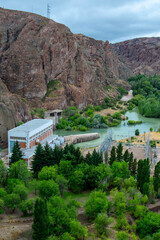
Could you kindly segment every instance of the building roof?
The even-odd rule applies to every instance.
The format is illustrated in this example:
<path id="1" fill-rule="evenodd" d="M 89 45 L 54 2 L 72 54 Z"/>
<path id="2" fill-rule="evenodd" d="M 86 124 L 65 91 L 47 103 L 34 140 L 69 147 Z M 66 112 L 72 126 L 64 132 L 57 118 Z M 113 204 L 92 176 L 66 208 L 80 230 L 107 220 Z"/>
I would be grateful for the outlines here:
<path id="1" fill-rule="evenodd" d="M 8 134 L 11 136 L 23 137 L 32 132 L 35 132 L 33 133 L 40 131 L 45 128 L 53 124 L 53 121 L 52 120 L 44 119 L 36 119 L 29 121 L 23 124 L 8 131 Z"/>

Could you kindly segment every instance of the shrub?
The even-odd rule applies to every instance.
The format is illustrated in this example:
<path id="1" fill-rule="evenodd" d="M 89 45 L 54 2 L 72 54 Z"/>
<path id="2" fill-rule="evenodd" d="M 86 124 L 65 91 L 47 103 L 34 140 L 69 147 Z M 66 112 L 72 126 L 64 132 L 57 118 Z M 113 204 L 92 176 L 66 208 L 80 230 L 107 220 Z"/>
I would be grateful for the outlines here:
<path id="1" fill-rule="evenodd" d="M 100 234 L 106 234 L 107 232 L 107 231 L 106 227 L 112 222 L 112 218 L 109 218 L 106 213 L 99 213 L 97 216 L 96 220 L 95 218 L 96 227 L 96 231 Z"/>
<path id="2" fill-rule="evenodd" d="M 40 182 L 39 187 L 39 193 L 40 197 L 48 199 L 52 196 L 56 196 L 60 194 L 59 191 L 59 187 L 57 183 L 56 183 L 52 180 L 44 180 Z"/>
<path id="3" fill-rule="evenodd" d="M 118 239 L 119 240 L 129 240 L 128 234 L 126 232 L 122 231 L 119 232 L 118 231 L 116 235 Z"/>
<path id="4" fill-rule="evenodd" d="M 106 197 L 105 193 L 104 193 L 101 191 L 95 191 L 90 194 L 89 198 L 85 204 L 85 210 L 86 216 L 90 219 L 95 219 L 97 217 L 98 213 L 101 213 L 106 212 L 107 208 L 108 210 L 108 199 Z"/>

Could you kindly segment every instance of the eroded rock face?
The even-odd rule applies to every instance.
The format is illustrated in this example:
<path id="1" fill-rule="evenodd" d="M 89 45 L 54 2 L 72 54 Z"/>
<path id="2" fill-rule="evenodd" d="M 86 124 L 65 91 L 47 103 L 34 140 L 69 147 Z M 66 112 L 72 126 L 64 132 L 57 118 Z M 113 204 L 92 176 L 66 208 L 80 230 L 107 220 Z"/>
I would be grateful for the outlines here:
<path id="1" fill-rule="evenodd" d="M 112 45 L 115 52 L 118 54 L 119 58 L 127 67 L 128 68 L 132 70 L 134 75 L 140 73 L 148 75 L 160 74 L 160 40 L 159 36 L 154 38 L 140 38 L 126 41 L 118 43 Z"/>
<path id="2" fill-rule="evenodd" d="M 32 106 L 43 106 L 49 109 L 63 108 L 69 105 L 75 105 L 80 108 L 83 108 L 90 103 L 95 104 L 100 104 L 106 95 L 110 94 L 105 90 L 105 86 L 110 85 L 117 86 L 120 79 L 125 79 L 132 75 L 132 71 L 125 66 L 118 58 L 114 52 L 111 45 L 107 42 L 97 41 L 82 35 L 75 35 L 65 26 L 43 17 L 34 14 L 16 11 L 0 9 L 0 61 L 1 66 L 0 71 L 0 77 L 12 93 L 18 94 L 22 97 L 27 99 Z M 55 89 L 53 94 L 45 96 L 47 91 L 47 83 L 56 78 L 61 84 L 61 88 Z M 45 99 L 44 103 L 40 100 Z M 115 95 L 117 94 L 115 89 Z"/>
<path id="3" fill-rule="evenodd" d="M 3 83 L 1 79 L 0 80 L 0 148 L 3 147 L 7 146 L 7 133 L 9 129 L 14 128 L 17 124 L 18 122 L 23 121 L 25 122 L 26 121 L 31 119 L 30 113 L 28 108 L 25 103 L 22 102 L 19 96 L 11 94 L 8 90 L 4 83 Z"/>

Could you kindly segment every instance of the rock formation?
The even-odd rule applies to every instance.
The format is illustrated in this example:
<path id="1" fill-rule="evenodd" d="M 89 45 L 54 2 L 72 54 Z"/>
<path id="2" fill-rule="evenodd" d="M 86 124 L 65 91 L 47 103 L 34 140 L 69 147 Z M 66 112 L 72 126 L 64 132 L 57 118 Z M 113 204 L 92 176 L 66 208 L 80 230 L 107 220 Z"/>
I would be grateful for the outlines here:
<path id="1" fill-rule="evenodd" d="M 27 106 L 25 104 L 20 98 L 19 96 L 11 94 L 8 90 L 4 83 L 3 83 L 1 79 L 0 80 L 0 148 L 6 146 L 7 142 L 7 131 L 12 128 L 16 126 L 18 122 L 22 121 L 26 121 L 31 119 L 30 113 Z"/>
<path id="2" fill-rule="evenodd" d="M 113 85 L 113 87 L 125 83 L 122 81 L 131 75 L 131 71 L 127 69 L 123 63 L 119 61 L 111 46 L 108 41 L 104 42 L 95 40 L 82 35 L 75 35 L 65 26 L 38 15 L 24 12 L 15 11 L 0 9 L 0 62 L 1 66 L 0 71 L 0 77 L 7 86 L 10 91 L 17 94 L 26 99 L 31 106 L 43 106 L 49 109 L 59 108 L 63 108 L 69 105 L 75 105 L 80 108 L 83 108 L 90 103 L 97 104 L 103 101 L 104 97 L 109 93 L 104 89 L 108 85 Z M 48 95 L 47 91 L 47 85 L 50 81 L 56 79 L 58 82 L 58 87 Z M 117 94 L 116 89 L 113 94 Z"/>
<path id="3" fill-rule="evenodd" d="M 117 54 L 119 57 L 120 61 L 122 61 L 126 66 L 128 68 L 133 72 L 133 75 L 140 73 L 148 75 L 160 74 L 160 38 L 158 37 L 153 37 L 151 38 L 140 38 L 126 41 L 118 43 L 112 45 L 113 49 Z"/>

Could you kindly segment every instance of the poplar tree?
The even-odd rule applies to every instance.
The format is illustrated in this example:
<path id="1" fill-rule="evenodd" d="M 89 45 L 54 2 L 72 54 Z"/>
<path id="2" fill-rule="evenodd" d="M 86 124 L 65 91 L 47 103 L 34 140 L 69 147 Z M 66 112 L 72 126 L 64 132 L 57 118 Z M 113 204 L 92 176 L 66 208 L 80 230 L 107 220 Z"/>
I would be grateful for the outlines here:
<path id="1" fill-rule="evenodd" d="M 137 172 L 137 160 L 135 158 L 132 165 L 131 175 L 134 176 L 136 176 Z"/>
<path id="2" fill-rule="evenodd" d="M 116 162 L 116 149 L 114 145 L 111 150 L 110 156 L 109 165 L 112 165 L 115 160 Z"/>
<path id="3" fill-rule="evenodd" d="M 155 167 L 155 169 L 153 179 L 153 180 L 154 189 L 157 193 L 160 188 L 160 162 L 158 162 Z"/>
<path id="4" fill-rule="evenodd" d="M 123 156 L 123 160 L 126 162 L 130 161 L 129 160 L 129 156 L 130 156 L 128 149 L 127 149 L 124 154 Z"/>
<path id="5" fill-rule="evenodd" d="M 143 194 L 143 187 L 145 183 L 149 183 L 150 179 L 150 168 L 149 159 L 145 159 L 143 160 L 139 160 L 138 164 L 137 177 L 137 186 Z"/>
<path id="6" fill-rule="evenodd" d="M 133 162 L 133 152 L 131 152 L 129 156 L 128 162 L 129 164 L 129 168 L 130 172 L 132 172 Z"/>
<path id="7" fill-rule="evenodd" d="M 122 151 L 123 153 L 123 148 L 122 143 L 119 143 L 119 144 L 116 150 L 117 154 L 117 159 L 115 159 L 119 162 L 121 162 L 123 160 L 123 156 Z"/>
<path id="8" fill-rule="evenodd" d="M 46 240 L 48 238 L 49 234 L 49 223 L 47 207 L 46 202 L 42 199 L 38 198 L 36 201 L 35 205 L 34 216 L 32 228 L 33 230 L 33 236 L 32 234 L 33 240 Z"/>
<path id="9" fill-rule="evenodd" d="M 21 160 L 23 155 L 18 142 L 17 140 L 14 144 L 11 158 L 10 159 L 10 164 L 14 163 L 20 160 Z"/>

